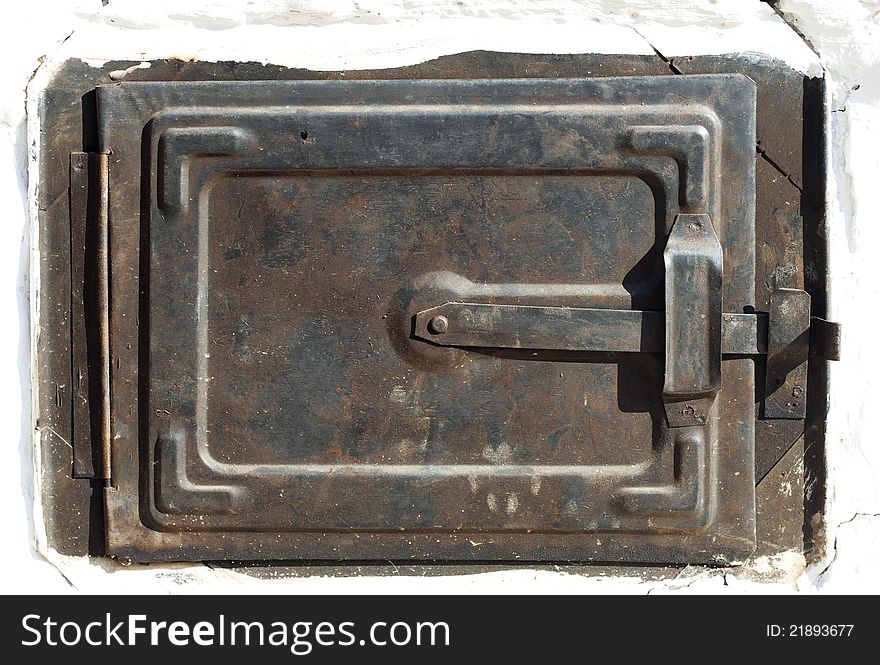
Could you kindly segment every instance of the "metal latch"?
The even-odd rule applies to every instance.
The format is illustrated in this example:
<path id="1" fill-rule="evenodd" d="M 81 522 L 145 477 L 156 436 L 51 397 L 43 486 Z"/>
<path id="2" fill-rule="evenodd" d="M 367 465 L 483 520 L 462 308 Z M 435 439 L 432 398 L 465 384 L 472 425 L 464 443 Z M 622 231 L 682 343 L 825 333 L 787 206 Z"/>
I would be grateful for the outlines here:
<path id="1" fill-rule="evenodd" d="M 444 347 L 571 351 L 665 353 L 663 399 L 670 428 L 706 424 L 721 384 L 721 356 L 767 355 L 764 418 L 803 419 L 806 412 L 806 377 L 808 356 L 838 361 L 840 354 L 840 325 L 810 315 L 810 295 L 802 290 L 781 288 L 771 293 L 769 313 L 724 313 L 721 306 L 722 248 L 708 214 L 678 214 L 665 248 L 665 311 L 629 310 L 450 301 L 415 313 L 413 337 Z M 541 292 L 541 285 L 482 285 L 477 291 L 494 296 L 509 294 L 518 298 Z M 564 293 L 565 284 L 552 289 Z"/>

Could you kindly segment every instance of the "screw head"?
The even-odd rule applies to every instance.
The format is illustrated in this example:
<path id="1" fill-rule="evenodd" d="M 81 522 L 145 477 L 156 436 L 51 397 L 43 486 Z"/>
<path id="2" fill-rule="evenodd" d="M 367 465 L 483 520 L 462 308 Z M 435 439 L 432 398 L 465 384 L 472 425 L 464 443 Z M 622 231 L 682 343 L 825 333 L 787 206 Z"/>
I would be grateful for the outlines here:
<path id="1" fill-rule="evenodd" d="M 429 332 L 436 335 L 442 334 L 448 331 L 449 325 L 449 321 L 445 316 L 437 315 L 430 319 L 427 325 Z"/>

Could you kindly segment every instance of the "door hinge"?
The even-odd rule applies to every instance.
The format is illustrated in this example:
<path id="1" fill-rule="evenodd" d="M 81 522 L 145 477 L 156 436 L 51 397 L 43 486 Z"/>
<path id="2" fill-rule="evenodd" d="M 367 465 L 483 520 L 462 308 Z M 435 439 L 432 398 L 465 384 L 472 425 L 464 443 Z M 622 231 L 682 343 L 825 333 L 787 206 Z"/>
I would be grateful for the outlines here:
<path id="1" fill-rule="evenodd" d="M 110 450 L 110 392 L 108 244 L 109 154 L 77 152 L 70 155 L 69 176 L 70 220 L 71 336 L 72 375 L 74 388 L 73 411 L 73 477 L 111 480 Z"/>

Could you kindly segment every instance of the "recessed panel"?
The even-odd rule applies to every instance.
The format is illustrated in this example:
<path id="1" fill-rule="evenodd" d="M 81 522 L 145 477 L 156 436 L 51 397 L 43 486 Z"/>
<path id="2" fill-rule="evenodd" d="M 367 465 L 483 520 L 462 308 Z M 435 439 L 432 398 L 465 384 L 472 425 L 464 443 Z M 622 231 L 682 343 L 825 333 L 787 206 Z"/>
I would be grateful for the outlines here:
<path id="1" fill-rule="evenodd" d="M 481 282 L 566 283 L 576 280 L 597 285 L 595 297 L 586 292 L 579 298 L 584 305 L 596 304 L 613 291 L 626 307 L 635 293 L 658 300 L 655 244 L 653 195 L 645 183 L 637 178 L 515 175 L 336 176 L 279 174 L 223 177 L 210 186 L 205 223 L 209 230 L 207 436 L 212 455 L 227 463 L 479 464 L 504 461 L 525 464 L 631 464 L 650 460 L 655 425 L 651 414 L 658 381 L 656 362 L 646 358 L 589 358 L 589 362 L 535 361 L 533 354 L 502 358 L 471 352 L 459 362 L 430 367 L 407 353 L 396 339 L 402 287 L 433 271 L 449 270 Z M 614 233 L 595 233 L 597 224 L 607 224 Z"/>

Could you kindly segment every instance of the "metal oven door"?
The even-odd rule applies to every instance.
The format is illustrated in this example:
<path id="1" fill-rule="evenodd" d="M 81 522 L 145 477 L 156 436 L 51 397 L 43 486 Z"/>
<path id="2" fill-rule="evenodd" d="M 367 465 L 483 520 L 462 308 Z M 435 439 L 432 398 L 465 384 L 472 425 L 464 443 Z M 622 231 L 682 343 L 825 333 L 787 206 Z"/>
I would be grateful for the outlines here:
<path id="1" fill-rule="evenodd" d="M 734 563 L 755 548 L 754 354 L 766 352 L 767 318 L 755 314 L 755 86 L 746 76 L 716 75 L 590 79 L 119 83 L 98 88 L 99 135 L 108 181 L 110 417 L 107 537 L 110 554 L 130 560 L 318 559 L 545 560 Z"/>

